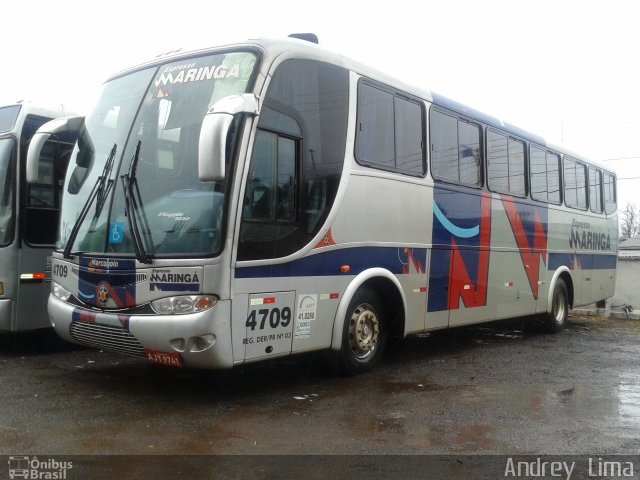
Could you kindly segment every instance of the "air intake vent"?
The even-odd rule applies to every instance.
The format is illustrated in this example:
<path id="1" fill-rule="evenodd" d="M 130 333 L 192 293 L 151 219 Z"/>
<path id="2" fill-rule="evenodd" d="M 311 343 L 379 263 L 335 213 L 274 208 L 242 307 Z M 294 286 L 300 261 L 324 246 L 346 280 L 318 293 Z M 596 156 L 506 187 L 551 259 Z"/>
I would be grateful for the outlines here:
<path id="1" fill-rule="evenodd" d="M 93 347 L 121 353 L 132 356 L 146 358 L 143 347 L 135 337 L 129 332 L 121 328 L 93 324 L 75 321 L 71 323 L 70 332 L 72 337 L 80 343 Z"/>

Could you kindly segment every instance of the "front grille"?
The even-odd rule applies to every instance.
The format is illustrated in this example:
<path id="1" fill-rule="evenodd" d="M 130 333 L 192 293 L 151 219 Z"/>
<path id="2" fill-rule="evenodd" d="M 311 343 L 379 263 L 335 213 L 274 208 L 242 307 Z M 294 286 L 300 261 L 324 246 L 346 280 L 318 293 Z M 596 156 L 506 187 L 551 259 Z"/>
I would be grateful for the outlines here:
<path id="1" fill-rule="evenodd" d="M 146 358 L 144 349 L 135 336 L 122 328 L 99 325 L 76 321 L 72 321 L 70 329 L 70 333 L 73 338 L 82 344 L 110 351 L 113 351 L 133 356 Z"/>

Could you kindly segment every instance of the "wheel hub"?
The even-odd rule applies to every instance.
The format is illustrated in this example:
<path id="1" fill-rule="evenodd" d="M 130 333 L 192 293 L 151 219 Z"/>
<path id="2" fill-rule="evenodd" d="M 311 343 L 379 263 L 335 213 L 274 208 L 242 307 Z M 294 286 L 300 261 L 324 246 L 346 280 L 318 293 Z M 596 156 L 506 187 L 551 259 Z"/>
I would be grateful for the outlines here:
<path id="1" fill-rule="evenodd" d="M 349 336 L 350 336 L 351 349 L 358 358 L 364 358 L 371 354 L 378 344 L 379 338 L 379 330 L 380 326 L 378 318 L 369 305 L 361 305 L 355 310 L 351 320 Z"/>

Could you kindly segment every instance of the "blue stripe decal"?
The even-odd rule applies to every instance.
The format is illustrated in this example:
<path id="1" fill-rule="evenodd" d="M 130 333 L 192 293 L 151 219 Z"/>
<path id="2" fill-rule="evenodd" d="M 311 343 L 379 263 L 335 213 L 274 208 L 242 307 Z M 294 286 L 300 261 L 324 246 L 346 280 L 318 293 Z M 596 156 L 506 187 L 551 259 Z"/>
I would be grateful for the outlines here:
<path id="1" fill-rule="evenodd" d="M 433 212 L 437 218 L 447 231 L 456 237 L 463 238 L 471 238 L 477 236 L 479 233 L 479 225 L 469 228 L 462 228 L 455 225 L 447 218 L 441 210 L 436 202 L 434 200 L 433 207 Z"/>
<path id="2" fill-rule="evenodd" d="M 549 253 L 548 270 L 555 270 L 562 266 L 566 266 L 573 270 L 595 270 L 616 269 L 617 255 L 589 254 L 559 253 Z"/>
<path id="3" fill-rule="evenodd" d="M 349 275 L 356 275 L 367 269 L 377 267 L 386 269 L 395 274 L 402 274 L 407 272 L 408 266 L 408 255 L 402 247 L 357 247 L 344 249 L 336 249 L 302 258 L 288 263 L 253 267 L 237 267 L 235 271 L 235 278 L 295 277 L 316 276 L 335 276 L 344 274 L 340 270 L 343 265 L 349 265 Z M 413 260 L 420 264 L 420 270 L 424 271 L 424 266 L 426 262 L 426 249 L 411 249 Z"/>

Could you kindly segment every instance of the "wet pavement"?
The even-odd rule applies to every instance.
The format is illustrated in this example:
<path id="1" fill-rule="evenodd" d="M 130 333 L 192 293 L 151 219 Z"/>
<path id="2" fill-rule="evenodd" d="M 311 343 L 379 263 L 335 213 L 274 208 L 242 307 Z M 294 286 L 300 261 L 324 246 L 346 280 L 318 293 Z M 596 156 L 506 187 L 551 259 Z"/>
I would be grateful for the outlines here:
<path id="1" fill-rule="evenodd" d="M 226 371 L 183 370 L 151 365 L 141 360 L 65 344 L 50 332 L 0 336 L 0 455 L 173 454 L 177 455 L 224 454 L 351 454 L 552 454 L 640 454 L 640 321 L 572 317 L 564 333 L 553 335 L 524 331 L 518 322 L 411 337 L 388 351 L 379 367 L 370 374 L 349 378 L 337 377 L 326 368 L 320 353 L 244 366 Z"/>

